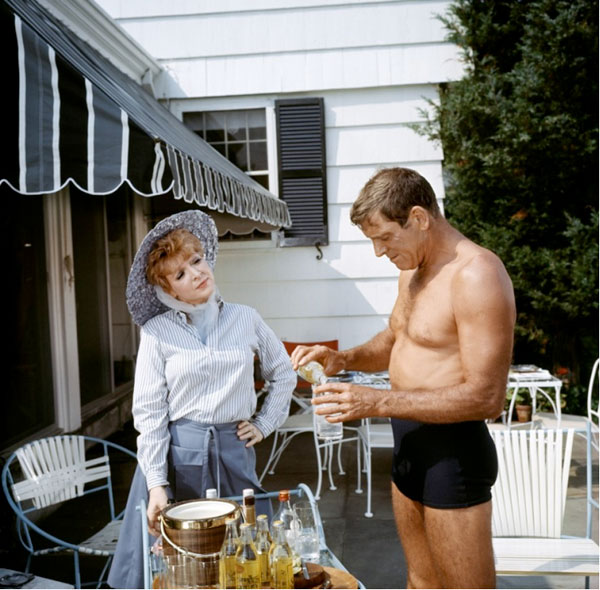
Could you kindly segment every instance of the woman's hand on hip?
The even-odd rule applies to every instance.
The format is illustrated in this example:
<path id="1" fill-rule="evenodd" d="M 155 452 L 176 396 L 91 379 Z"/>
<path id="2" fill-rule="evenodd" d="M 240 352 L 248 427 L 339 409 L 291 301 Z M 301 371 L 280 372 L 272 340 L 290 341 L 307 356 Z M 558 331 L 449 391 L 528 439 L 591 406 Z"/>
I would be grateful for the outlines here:
<path id="1" fill-rule="evenodd" d="M 240 421 L 237 426 L 237 435 L 239 439 L 243 441 L 246 440 L 248 441 L 245 446 L 250 447 L 262 441 L 264 437 L 261 431 L 255 425 L 248 421 Z"/>
<path id="2" fill-rule="evenodd" d="M 163 508 L 167 505 L 168 499 L 165 487 L 161 486 L 158 486 L 151 489 L 149 493 L 149 498 L 147 510 L 148 526 L 150 534 L 156 537 L 160 536 L 160 529 L 158 517 Z"/>

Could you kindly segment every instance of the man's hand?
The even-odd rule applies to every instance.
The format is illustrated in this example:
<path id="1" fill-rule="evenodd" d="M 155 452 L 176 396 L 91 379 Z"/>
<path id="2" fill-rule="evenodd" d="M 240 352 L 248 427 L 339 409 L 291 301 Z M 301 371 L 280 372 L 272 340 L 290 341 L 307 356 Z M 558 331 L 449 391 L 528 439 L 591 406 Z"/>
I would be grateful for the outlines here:
<path id="1" fill-rule="evenodd" d="M 245 446 L 248 448 L 262 441 L 264 437 L 262 433 L 257 426 L 248 421 L 241 421 L 237 426 L 237 435 L 240 440 L 249 440 Z"/>
<path id="2" fill-rule="evenodd" d="M 327 394 L 312 398 L 312 403 L 316 406 L 314 410 L 316 414 L 327 416 L 327 420 L 332 423 L 349 421 L 368 417 L 385 416 L 386 401 L 388 390 L 375 389 L 350 383 L 332 382 L 314 387 L 315 394 Z M 337 404 L 334 408 L 318 408 L 319 404 Z M 339 415 L 330 417 L 329 413 L 338 413 Z"/>
<path id="3" fill-rule="evenodd" d="M 162 486 L 158 486 L 151 489 L 149 493 L 149 499 L 147 509 L 148 526 L 150 534 L 156 537 L 160 537 L 160 529 L 158 517 L 163 508 L 167 506 L 168 500 L 165 488 Z"/>
<path id="4" fill-rule="evenodd" d="M 300 345 L 294 349 L 290 357 L 294 370 L 298 370 L 298 367 L 306 364 L 311 361 L 316 361 L 323 365 L 326 375 L 334 375 L 345 369 L 345 358 L 342 351 L 335 351 L 323 345 L 305 346 Z"/>

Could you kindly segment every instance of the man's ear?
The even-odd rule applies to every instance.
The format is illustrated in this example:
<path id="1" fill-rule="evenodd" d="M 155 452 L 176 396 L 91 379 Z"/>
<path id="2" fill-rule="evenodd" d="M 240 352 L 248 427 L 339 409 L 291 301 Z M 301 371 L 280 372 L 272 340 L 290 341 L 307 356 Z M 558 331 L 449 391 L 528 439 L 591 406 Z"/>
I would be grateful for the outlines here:
<path id="1" fill-rule="evenodd" d="M 409 214 L 409 218 L 419 229 L 424 230 L 428 230 L 430 226 L 430 216 L 427 210 L 420 206 L 413 206 Z"/>

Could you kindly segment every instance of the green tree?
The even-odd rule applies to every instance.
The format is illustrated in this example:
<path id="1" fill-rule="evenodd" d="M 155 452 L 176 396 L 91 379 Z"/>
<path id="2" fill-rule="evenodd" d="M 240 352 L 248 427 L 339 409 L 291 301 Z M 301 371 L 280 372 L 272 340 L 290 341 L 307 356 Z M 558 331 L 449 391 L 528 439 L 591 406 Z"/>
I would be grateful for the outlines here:
<path id="1" fill-rule="evenodd" d="M 518 310 L 514 362 L 533 362 L 560 372 L 559 367 L 568 368 L 567 399 L 569 411 L 581 410 L 582 390 L 598 352 L 598 0 L 456 0 L 442 19 L 449 31 L 449 39 L 460 47 L 466 71 L 462 80 L 440 86 L 440 102 L 434 104 L 420 131 L 443 145 L 446 192 L 445 208 L 449 220 L 468 237 L 497 253 L 504 262 L 514 284 Z"/>

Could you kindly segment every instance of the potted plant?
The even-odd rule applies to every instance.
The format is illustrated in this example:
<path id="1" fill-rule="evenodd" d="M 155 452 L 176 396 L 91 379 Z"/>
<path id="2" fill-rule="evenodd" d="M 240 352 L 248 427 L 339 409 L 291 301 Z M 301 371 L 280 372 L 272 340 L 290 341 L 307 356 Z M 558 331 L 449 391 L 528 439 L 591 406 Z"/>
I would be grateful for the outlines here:
<path id="1" fill-rule="evenodd" d="M 525 388 L 519 388 L 517 389 L 511 388 L 507 390 L 507 408 L 509 408 L 514 394 L 516 396 L 514 408 L 519 422 L 529 422 L 532 418 L 532 408 L 529 390 Z"/>

